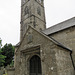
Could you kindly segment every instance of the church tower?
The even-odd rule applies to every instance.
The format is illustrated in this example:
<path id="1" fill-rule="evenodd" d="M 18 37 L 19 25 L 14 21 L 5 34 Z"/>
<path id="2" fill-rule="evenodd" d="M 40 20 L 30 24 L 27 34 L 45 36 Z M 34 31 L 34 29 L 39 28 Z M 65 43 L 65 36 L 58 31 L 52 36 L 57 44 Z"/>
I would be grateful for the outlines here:
<path id="1" fill-rule="evenodd" d="M 44 8 L 44 1 L 42 0 L 21 0 L 21 23 L 20 21 L 21 25 L 20 29 L 21 27 L 20 34 L 20 39 L 21 41 L 29 25 L 33 27 L 39 31 L 46 29 L 45 15 Z"/>

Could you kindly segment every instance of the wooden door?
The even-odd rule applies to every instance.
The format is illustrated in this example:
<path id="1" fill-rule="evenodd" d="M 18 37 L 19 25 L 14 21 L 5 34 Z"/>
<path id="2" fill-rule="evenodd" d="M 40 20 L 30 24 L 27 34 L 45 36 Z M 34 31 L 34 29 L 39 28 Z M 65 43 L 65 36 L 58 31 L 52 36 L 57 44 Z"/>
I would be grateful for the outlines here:
<path id="1" fill-rule="evenodd" d="M 30 75 L 42 75 L 41 68 L 41 62 L 40 58 L 36 55 L 34 56 L 30 59 Z"/>

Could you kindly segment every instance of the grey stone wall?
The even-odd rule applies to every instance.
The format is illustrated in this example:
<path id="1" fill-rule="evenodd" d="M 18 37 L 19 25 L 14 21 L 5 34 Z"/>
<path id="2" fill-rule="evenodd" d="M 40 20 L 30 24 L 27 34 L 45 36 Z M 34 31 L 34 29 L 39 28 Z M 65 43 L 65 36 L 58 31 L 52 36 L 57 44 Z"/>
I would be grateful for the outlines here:
<path id="1" fill-rule="evenodd" d="M 25 36 L 22 42 L 21 43 L 21 44 L 16 53 L 16 62 L 15 71 L 15 75 L 29 75 L 29 69 L 30 71 L 29 66 L 29 60 L 33 55 L 37 55 L 41 58 L 42 74 L 43 75 L 75 75 L 73 74 L 74 72 L 74 68 L 73 70 L 72 62 L 70 56 L 70 52 L 65 50 L 64 49 L 59 47 L 53 43 L 50 39 L 51 38 L 49 38 L 33 29 L 33 28 L 30 27 Z M 28 40 L 28 35 L 31 34 L 32 36 L 32 42 L 29 43 Z M 37 47 L 38 45 L 39 49 L 37 51 Z"/>
<path id="2" fill-rule="evenodd" d="M 36 31 L 31 28 L 30 28 L 26 34 L 23 41 L 22 42 L 17 52 L 16 59 L 16 63 L 17 63 L 15 68 L 16 72 L 15 70 L 16 75 L 21 75 L 26 74 L 24 75 L 29 75 L 29 60 L 28 62 L 29 58 L 30 58 L 34 55 L 38 55 L 41 59 L 42 71 L 42 75 L 48 75 L 53 74 L 53 75 L 57 74 L 57 67 L 55 53 L 54 49 L 55 45 L 52 41 L 49 40 L 51 39 L 44 37 L 46 36 L 42 35 Z M 33 37 L 32 42 L 30 43 L 28 43 L 27 39 L 28 41 L 28 34 L 31 33 Z M 39 46 L 38 52 L 36 49 L 37 49 L 35 46 Z M 23 50 L 24 50 L 24 53 L 22 54 L 19 53 Z M 25 52 L 27 49 L 29 50 L 32 52 Z M 51 70 L 52 68 L 53 66 L 53 70 Z M 34 49 L 34 51 L 31 51 L 32 50 Z M 35 47 L 35 49 L 33 48 Z"/>
<path id="3" fill-rule="evenodd" d="M 72 54 L 74 63 L 75 65 L 75 26 L 69 28 L 58 32 L 50 35 L 51 36 L 58 41 L 67 47 L 71 49 L 72 49 L 73 53 Z"/>
<path id="4" fill-rule="evenodd" d="M 57 47 L 55 51 L 56 51 L 56 55 L 55 53 L 57 66 L 58 75 L 74 75 L 74 69 L 72 63 L 71 56 L 70 55 L 70 51 L 68 51 L 62 48 L 58 47 Z"/>
<path id="5" fill-rule="evenodd" d="M 40 4 L 39 1 L 31 0 L 29 1 L 25 1 L 25 2 L 24 4 L 22 0 L 21 11 L 21 28 L 20 35 L 21 33 L 20 39 L 22 40 L 23 37 L 25 33 L 28 28 L 29 25 L 37 29 L 38 31 L 46 29 L 45 15 L 44 9 L 43 0 Z M 26 15 L 25 14 L 25 10 L 26 6 L 28 11 Z M 38 11 L 40 11 L 40 15 L 39 16 Z M 39 8 L 39 9 L 38 10 L 38 8 Z"/>

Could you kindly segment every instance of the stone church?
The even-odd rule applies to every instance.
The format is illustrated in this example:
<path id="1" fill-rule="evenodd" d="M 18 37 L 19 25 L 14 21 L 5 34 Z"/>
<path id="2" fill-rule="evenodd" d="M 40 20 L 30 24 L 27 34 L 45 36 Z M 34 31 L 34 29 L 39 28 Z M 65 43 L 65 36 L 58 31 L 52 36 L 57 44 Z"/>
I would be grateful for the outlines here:
<path id="1" fill-rule="evenodd" d="M 20 25 L 21 23 L 20 32 L 20 42 L 16 45 L 15 52 L 15 66 L 14 64 L 15 70 L 15 75 L 75 75 L 75 17 L 72 18 L 60 23 L 55 25 L 51 27 L 46 29 L 45 13 L 44 8 L 44 0 L 21 0 L 21 20 Z"/>

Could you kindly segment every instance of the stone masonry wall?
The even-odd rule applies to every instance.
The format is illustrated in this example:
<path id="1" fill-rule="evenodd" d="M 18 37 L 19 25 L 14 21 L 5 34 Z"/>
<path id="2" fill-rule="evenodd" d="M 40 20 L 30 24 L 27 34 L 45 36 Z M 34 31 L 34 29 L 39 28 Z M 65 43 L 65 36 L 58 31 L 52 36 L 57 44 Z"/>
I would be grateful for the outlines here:
<path id="1" fill-rule="evenodd" d="M 68 51 L 62 48 L 58 47 L 57 47 L 55 51 L 56 51 L 56 55 L 55 53 L 57 66 L 58 75 L 74 75 L 74 70 L 71 59 L 70 55 L 70 51 Z"/>
<path id="2" fill-rule="evenodd" d="M 73 70 L 73 68 L 69 53 L 69 52 L 59 47 L 53 43 L 50 39 L 51 38 L 49 38 L 33 29 L 33 28 L 30 27 L 27 32 L 19 48 L 16 53 L 16 60 L 15 71 L 15 75 L 29 75 L 29 69 L 30 71 L 29 66 L 29 61 L 28 61 L 31 56 L 36 55 L 36 48 L 33 53 L 33 51 L 29 53 L 27 51 L 26 55 L 24 52 L 27 50 L 31 49 L 29 50 L 31 51 L 35 46 L 39 46 L 40 48 L 39 47 L 39 52 L 38 56 L 39 55 L 41 59 L 42 73 L 42 75 L 73 75 L 72 72 L 74 73 Z M 29 39 L 28 37 L 31 33 L 32 37 L 30 44 L 28 41 Z M 69 63 L 70 67 L 69 69 L 69 66 L 65 64 Z M 21 55 L 21 51 L 24 51 L 22 54 Z M 65 72 L 67 71 L 68 73 Z M 63 64 L 62 62 L 63 60 Z M 59 66 L 60 65 L 62 66 Z"/>
<path id="3" fill-rule="evenodd" d="M 59 42 L 61 43 L 67 47 L 71 49 L 72 49 L 73 53 L 72 54 L 74 63 L 75 65 L 75 26 L 73 27 L 71 27 L 69 28 L 58 32 L 50 35 L 51 36 Z"/>
<path id="4" fill-rule="evenodd" d="M 16 61 L 17 62 L 15 70 L 16 74 L 14 75 L 29 75 L 29 66 L 28 68 L 29 64 L 28 65 L 29 61 L 28 60 L 31 56 L 36 55 L 36 53 L 36 51 L 35 53 L 36 49 L 35 50 L 34 52 L 28 53 L 27 54 L 23 53 L 23 55 L 19 54 L 21 53 L 19 52 L 23 50 L 21 49 L 26 50 L 28 48 L 35 47 L 36 44 L 37 46 L 40 45 L 39 54 L 37 54 L 38 55 L 40 56 L 41 60 L 42 71 L 42 75 L 51 75 L 49 74 L 54 75 L 58 74 L 57 73 L 57 66 L 56 61 L 54 47 L 55 49 L 55 44 L 51 41 L 49 41 L 51 40 L 47 38 L 42 35 L 36 31 L 30 28 L 26 34 L 26 36 L 25 36 L 23 41 L 22 41 L 21 45 L 18 50 L 17 52 Z M 28 43 L 28 38 L 27 38 L 29 33 L 31 33 L 33 37 L 32 42 L 30 43 Z"/>

